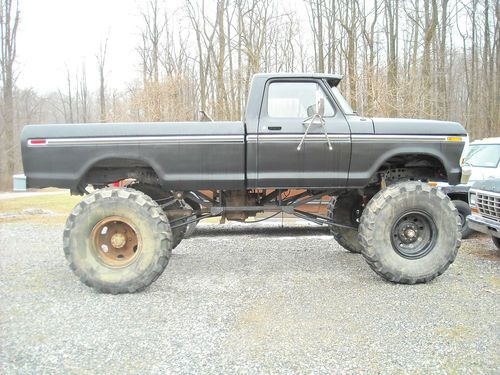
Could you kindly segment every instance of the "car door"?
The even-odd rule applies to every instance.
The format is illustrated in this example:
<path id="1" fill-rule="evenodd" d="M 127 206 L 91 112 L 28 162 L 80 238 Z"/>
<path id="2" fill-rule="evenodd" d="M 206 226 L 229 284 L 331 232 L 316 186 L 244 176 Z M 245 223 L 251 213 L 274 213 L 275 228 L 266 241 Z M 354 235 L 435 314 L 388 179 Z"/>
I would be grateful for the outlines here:
<path id="1" fill-rule="evenodd" d="M 259 121 L 257 143 L 257 186 L 264 188 L 316 188 L 345 186 L 348 175 L 351 147 L 349 126 L 342 112 L 338 109 L 328 88 L 322 80 L 310 79 L 291 80 L 271 79 L 266 84 Z M 301 149 L 297 148 L 307 128 L 305 120 L 315 112 L 315 106 L 318 96 L 323 96 L 325 105 L 324 119 L 327 133 L 334 149 L 330 150 L 322 127 L 319 123 L 311 126 Z"/>

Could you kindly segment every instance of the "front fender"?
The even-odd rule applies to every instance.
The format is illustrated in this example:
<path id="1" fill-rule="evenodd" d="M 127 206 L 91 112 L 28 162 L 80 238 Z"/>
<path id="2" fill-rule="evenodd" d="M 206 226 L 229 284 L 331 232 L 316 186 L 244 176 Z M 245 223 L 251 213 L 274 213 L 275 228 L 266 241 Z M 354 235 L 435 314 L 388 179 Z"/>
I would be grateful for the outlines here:
<path id="1" fill-rule="evenodd" d="M 385 137 L 376 135 L 369 137 L 357 138 L 353 135 L 352 148 L 351 165 L 349 173 L 348 185 L 352 187 L 362 187 L 366 186 L 379 169 L 390 159 L 397 156 L 410 155 L 424 155 L 433 158 L 442 165 L 447 174 L 448 182 L 453 185 L 459 183 L 461 170 L 459 164 L 459 160 L 463 147 L 463 142 L 448 142 L 455 144 L 451 145 L 445 144 L 447 138 L 442 136 L 443 140 L 436 138 L 435 142 L 431 137 L 426 138 L 408 137 Z"/>

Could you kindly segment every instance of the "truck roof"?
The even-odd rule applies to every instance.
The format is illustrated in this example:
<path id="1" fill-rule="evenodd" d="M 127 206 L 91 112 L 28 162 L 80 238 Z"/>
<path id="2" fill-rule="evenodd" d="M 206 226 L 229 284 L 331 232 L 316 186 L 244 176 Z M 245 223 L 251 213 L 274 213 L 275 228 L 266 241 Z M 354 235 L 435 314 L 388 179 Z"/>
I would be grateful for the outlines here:
<path id="1" fill-rule="evenodd" d="M 337 86 L 342 79 L 343 75 L 336 74 L 322 73 L 258 73 L 254 75 L 254 78 L 264 79 L 281 78 L 309 78 L 324 79 L 328 80 L 333 81 L 333 86 Z"/>
<path id="2" fill-rule="evenodd" d="M 471 142 L 470 145 L 475 145 L 494 144 L 500 144 L 500 137 L 492 137 L 488 138 L 485 138 Z"/>

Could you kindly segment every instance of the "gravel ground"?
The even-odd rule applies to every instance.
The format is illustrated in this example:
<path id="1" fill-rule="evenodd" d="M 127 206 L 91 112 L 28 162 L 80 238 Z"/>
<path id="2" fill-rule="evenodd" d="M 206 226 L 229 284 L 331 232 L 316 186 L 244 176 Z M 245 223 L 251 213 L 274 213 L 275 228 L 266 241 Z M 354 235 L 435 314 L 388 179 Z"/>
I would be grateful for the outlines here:
<path id="1" fill-rule="evenodd" d="M 443 276 L 425 285 L 407 286 L 387 283 L 372 272 L 361 256 L 347 253 L 321 228 L 309 227 L 281 228 L 277 225 L 252 227 L 203 225 L 193 238 L 184 241 L 175 252 L 165 273 L 149 288 L 140 294 L 115 296 L 98 294 L 79 282 L 66 265 L 61 245 L 62 225 L 27 223 L 0 224 L 0 348 L 1 374 L 74 373 L 78 374 L 227 373 L 499 373 L 500 312 L 500 261 L 490 239 L 478 236 L 464 242 L 457 260 Z"/>

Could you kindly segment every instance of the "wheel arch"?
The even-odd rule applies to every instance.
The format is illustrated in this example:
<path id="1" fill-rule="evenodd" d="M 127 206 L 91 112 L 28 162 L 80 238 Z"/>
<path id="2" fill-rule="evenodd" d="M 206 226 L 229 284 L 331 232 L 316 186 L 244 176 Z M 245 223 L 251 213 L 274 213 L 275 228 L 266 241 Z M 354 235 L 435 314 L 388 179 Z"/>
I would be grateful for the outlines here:
<path id="1" fill-rule="evenodd" d="M 449 169 L 447 165 L 446 160 L 442 154 L 434 150 L 398 150 L 389 150 L 376 160 L 370 172 L 371 178 L 376 177 L 377 173 L 384 170 L 393 168 L 424 167 L 429 167 L 436 170 L 447 181 L 449 177 Z M 428 176 L 432 178 L 436 176 Z"/>
<path id="2" fill-rule="evenodd" d="M 79 171 L 75 187 L 84 186 L 89 183 L 99 183 L 106 184 L 128 178 L 135 178 L 140 180 L 141 175 L 147 179 L 153 179 L 159 184 L 161 180 L 160 177 L 163 170 L 153 161 L 137 155 L 125 156 L 127 155 L 105 154 L 88 160 Z"/>

